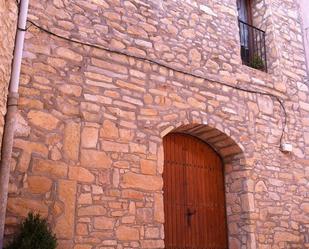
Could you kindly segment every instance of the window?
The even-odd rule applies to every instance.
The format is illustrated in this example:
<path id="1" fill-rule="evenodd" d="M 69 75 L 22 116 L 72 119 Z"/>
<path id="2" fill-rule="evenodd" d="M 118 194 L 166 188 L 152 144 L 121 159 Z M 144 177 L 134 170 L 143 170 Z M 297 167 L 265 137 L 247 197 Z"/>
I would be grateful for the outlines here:
<path id="1" fill-rule="evenodd" d="M 252 0 L 237 0 L 238 19 L 239 25 L 240 36 L 241 56 L 243 64 L 263 71 L 267 71 L 266 57 L 265 40 L 265 32 L 257 27 L 253 26 L 252 5 Z"/>

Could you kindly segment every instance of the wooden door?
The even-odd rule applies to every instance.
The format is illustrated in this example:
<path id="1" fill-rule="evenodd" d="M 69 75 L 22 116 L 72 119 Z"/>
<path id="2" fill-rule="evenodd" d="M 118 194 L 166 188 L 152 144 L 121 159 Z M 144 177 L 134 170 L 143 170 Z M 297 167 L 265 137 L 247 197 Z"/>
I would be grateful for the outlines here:
<path id="1" fill-rule="evenodd" d="M 227 243 L 226 218 L 225 211 L 225 197 L 223 173 L 223 166 L 220 158 L 212 148 L 197 138 L 183 134 L 173 133 L 164 137 L 164 171 L 163 176 L 164 182 L 165 240 L 165 248 L 170 249 L 224 249 L 228 248 Z"/>

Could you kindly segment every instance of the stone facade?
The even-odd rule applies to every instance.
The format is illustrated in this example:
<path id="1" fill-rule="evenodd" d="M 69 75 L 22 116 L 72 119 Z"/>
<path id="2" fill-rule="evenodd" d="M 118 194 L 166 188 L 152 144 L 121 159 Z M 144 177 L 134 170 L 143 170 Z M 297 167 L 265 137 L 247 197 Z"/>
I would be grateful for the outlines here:
<path id="1" fill-rule="evenodd" d="M 11 64 L 12 57 L 13 53 L 15 34 L 17 15 L 17 11 L 16 2 L 13 0 L 0 0 L 0 61 L 0 150 L 1 148 L 1 144 L 3 132 L 4 121 L 4 117 L 6 112 L 6 108 L 7 90 L 10 78 Z"/>
<path id="2" fill-rule="evenodd" d="M 163 153 L 162 137 L 173 131 L 189 133 L 212 145 L 224 160 L 225 170 L 227 217 L 230 248 L 275 248 L 305 248 L 309 246 L 309 198 L 308 194 L 309 162 L 309 120 L 308 87 L 304 82 L 306 71 L 298 4 L 292 0 L 255 1 L 255 22 L 266 31 L 269 74 L 241 65 L 236 1 L 224 0 L 217 1 L 173 0 L 164 1 L 114 0 L 68 1 L 64 0 L 44 1 L 32 0 L 28 19 L 58 35 L 96 45 L 97 48 L 68 41 L 47 33 L 33 26 L 27 31 L 22 70 L 17 131 L 15 138 L 7 218 L 6 234 L 9 238 L 18 222 L 31 210 L 36 210 L 48 218 L 59 239 L 59 248 L 89 249 L 130 248 L 164 248 L 164 219 L 162 191 Z M 293 143 L 293 153 L 285 154 L 279 150 L 281 135 L 283 142 Z M 283 110 L 276 98 L 282 99 L 287 114 L 286 125 Z"/>

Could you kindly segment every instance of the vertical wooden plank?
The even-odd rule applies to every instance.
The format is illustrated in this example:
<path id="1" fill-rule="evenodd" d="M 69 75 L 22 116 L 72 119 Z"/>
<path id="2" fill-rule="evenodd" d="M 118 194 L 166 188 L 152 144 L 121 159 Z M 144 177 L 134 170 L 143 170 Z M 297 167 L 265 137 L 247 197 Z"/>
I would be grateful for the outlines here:
<path id="1" fill-rule="evenodd" d="M 177 202 L 176 219 L 176 233 L 177 247 L 181 246 L 182 242 L 182 236 L 183 230 L 180 224 L 181 218 L 181 205 L 183 205 L 183 200 L 182 202 L 183 196 L 182 194 L 183 188 L 182 180 L 180 179 L 181 163 L 181 153 L 182 149 L 181 140 L 181 136 L 177 135 L 176 137 L 175 146 L 175 155 L 177 155 L 176 162 L 177 160 L 177 164 L 175 164 L 175 175 L 175 181 L 177 192 L 177 199 L 176 204 Z"/>
<path id="2" fill-rule="evenodd" d="M 192 142 L 187 144 L 190 144 L 189 150 L 190 152 L 190 158 L 189 167 L 190 175 L 189 173 L 190 179 L 189 177 L 190 187 L 190 201 L 189 212 L 192 213 L 194 208 L 194 201 L 195 197 L 194 188 L 195 184 L 194 183 L 194 173 L 195 161 L 194 159 L 196 158 L 194 154 L 193 155 L 196 145 L 196 141 L 192 140 Z M 194 214 L 190 215 L 190 225 L 191 237 L 191 241 L 190 245 L 194 248 L 195 248 L 195 233 Z"/>
<path id="3" fill-rule="evenodd" d="M 198 228 L 198 247 L 201 248 L 202 248 L 203 242 L 203 237 L 207 236 L 206 235 L 204 227 L 202 226 L 203 220 L 203 214 L 204 206 L 203 208 L 204 203 L 203 196 L 203 188 L 204 190 L 203 182 L 202 180 L 204 171 L 203 168 L 203 161 L 204 157 L 203 152 L 203 148 L 200 148 L 199 153 L 201 155 L 199 158 L 199 165 L 197 177 L 197 183 L 199 192 L 198 196 L 198 200 L 197 217 L 199 225 Z"/>
<path id="4" fill-rule="evenodd" d="M 175 150 L 174 152 L 175 144 L 175 138 L 174 136 L 170 136 L 171 139 L 170 144 L 171 142 L 170 152 L 170 159 L 172 163 L 171 172 L 170 184 L 171 188 L 171 194 L 170 199 L 171 197 L 171 203 L 170 218 L 172 234 L 171 235 L 171 246 L 174 247 L 175 245 L 175 235 L 176 237 L 175 230 L 175 226 L 174 224 L 175 220 L 174 216 L 175 212 L 172 211 L 174 211 L 172 208 L 175 201 L 175 197 L 174 182 L 174 172 L 175 154 Z"/>
<path id="5" fill-rule="evenodd" d="M 200 192 L 200 196 L 199 198 L 201 202 L 200 205 L 199 212 L 200 230 L 199 234 L 200 238 L 200 248 L 202 248 L 204 246 L 207 239 L 207 227 L 203 226 L 206 222 L 206 213 L 205 211 L 206 207 L 205 194 L 204 194 L 206 186 L 205 182 L 207 181 L 206 175 L 205 162 L 204 146 L 201 150 L 202 157 L 201 158 L 201 165 L 199 173 L 199 180 Z"/>
<path id="6" fill-rule="evenodd" d="M 211 191 L 212 197 L 212 212 L 211 210 L 212 216 L 212 226 L 213 228 L 217 226 L 217 211 L 215 207 L 216 205 L 216 191 L 217 187 L 216 178 L 216 166 L 214 160 L 214 158 L 212 154 L 210 154 L 212 170 L 212 193 Z M 217 230 L 218 229 L 214 230 L 212 241 L 212 246 L 215 247 L 216 243 L 216 238 Z"/>
<path id="7" fill-rule="evenodd" d="M 164 209 L 164 213 L 166 217 L 167 215 L 167 197 L 168 193 L 167 180 L 167 168 L 166 170 L 167 164 L 167 148 L 166 137 L 164 137 L 163 140 L 164 156 L 164 160 L 163 175 L 163 193 Z M 165 216 L 164 229 L 165 239 L 165 243 L 167 243 L 168 239 L 168 234 L 167 221 Z M 165 246 L 168 247 L 168 245 Z"/>
<path id="8" fill-rule="evenodd" d="M 186 165 L 187 173 L 187 201 L 188 199 L 187 208 L 187 213 L 189 208 L 190 210 L 192 203 L 192 178 L 191 180 L 192 175 L 191 171 L 192 157 L 192 150 L 191 152 L 192 146 L 192 141 L 191 141 L 188 139 L 186 139 L 187 143 L 186 142 L 187 148 L 187 161 L 186 159 L 187 167 Z M 189 223 L 188 225 L 188 229 L 189 241 L 188 239 L 189 246 L 193 247 L 192 246 L 192 235 L 193 237 L 192 230 L 192 221 L 189 227 Z"/>
<path id="9" fill-rule="evenodd" d="M 200 153 L 201 143 L 199 140 L 195 140 L 197 141 L 195 148 L 195 151 L 193 151 L 194 165 L 195 163 L 194 170 L 193 178 L 194 194 L 194 203 L 193 212 L 195 212 L 192 219 L 194 224 L 194 245 L 197 249 L 199 246 L 199 240 L 198 236 L 199 226 L 199 222 L 197 214 L 198 210 L 199 200 L 199 191 L 200 189 L 197 183 L 198 174 L 200 162 L 200 157 L 202 156 Z"/>
<path id="10" fill-rule="evenodd" d="M 213 172 L 214 178 L 213 176 L 214 182 L 214 188 L 213 195 L 214 193 L 213 200 L 214 203 L 213 210 L 214 217 L 213 222 L 214 226 L 218 228 L 214 232 L 214 240 L 213 244 L 216 248 L 218 245 L 218 232 L 221 232 L 218 225 L 219 213 L 218 206 L 218 166 L 217 164 L 215 155 L 212 155 L 212 162 L 214 171 Z"/>
<path id="11" fill-rule="evenodd" d="M 203 171 L 204 171 L 202 175 L 203 186 L 202 195 L 203 205 L 204 207 L 202 213 L 203 214 L 202 225 L 205 226 L 205 237 L 202 238 L 203 245 L 207 246 L 208 245 L 209 237 L 209 228 L 204 224 L 207 224 L 208 220 L 208 196 L 210 196 L 206 193 L 209 191 L 209 168 L 207 164 L 207 156 L 205 148 L 203 148 Z"/>
<path id="12" fill-rule="evenodd" d="M 222 235 L 220 239 L 222 242 L 222 247 L 226 246 L 226 248 L 228 244 L 227 235 L 227 223 L 226 211 L 225 192 L 225 186 L 224 171 L 224 167 L 222 162 L 220 158 L 218 158 L 218 163 L 220 166 L 220 175 L 219 179 L 221 180 L 221 191 L 220 189 L 221 197 L 220 204 L 222 205 L 221 210 L 222 215 L 221 218 L 224 222 L 222 222 L 221 230 L 225 232 L 222 232 Z"/>
<path id="13" fill-rule="evenodd" d="M 169 204 L 168 208 L 168 212 L 169 220 L 168 218 L 169 228 L 169 245 L 172 249 L 172 245 L 173 239 L 172 237 L 173 233 L 173 229 L 171 220 L 172 218 L 172 203 L 173 199 L 172 186 L 172 142 L 171 137 L 168 137 L 168 156 L 169 162 L 168 167 L 169 175 L 168 182 L 169 189 L 168 204 Z"/>
<path id="14" fill-rule="evenodd" d="M 169 202 L 170 198 L 169 175 L 169 149 L 169 137 L 167 136 L 163 138 L 164 152 L 164 159 L 163 178 L 163 183 L 164 189 L 163 187 L 164 193 L 163 192 L 164 196 L 163 195 L 164 202 L 165 222 L 164 224 L 165 238 L 166 247 L 168 248 L 169 247 L 170 235 L 171 233 L 169 223 L 169 216 L 170 218 L 169 211 L 169 207 L 170 203 Z"/>
<path id="15" fill-rule="evenodd" d="M 182 192 L 183 190 L 182 197 L 181 216 L 182 236 L 183 237 L 182 240 L 181 248 L 185 248 L 187 243 L 187 230 L 185 216 L 186 195 L 186 178 L 185 180 L 186 174 L 186 166 L 185 162 L 186 158 L 186 147 L 183 135 L 180 140 L 181 152 L 180 150 L 181 156 L 181 162 L 180 166 L 182 169 L 182 174 L 181 181 L 183 182 L 179 183 L 183 186 Z"/>
<path id="16" fill-rule="evenodd" d="M 204 224 L 207 228 L 207 236 L 208 234 L 207 240 L 207 244 L 204 246 L 210 246 L 211 238 L 211 220 L 210 222 L 211 214 L 211 194 L 210 196 L 211 190 L 211 170 L 211 166 L 209 163 L 209 157 L 207 148 L 204 148 L 205 152 L 205 166 L 207 170 L 207 177 L 205 180 L 206 183 L 207 181 L 207 189 L 205 189 L 206 204 L 205 202 L 206 207 L 207 207 L 205 211 L 206 213 L 206 220 Z"/>
<path id="17" fill-rule="evenodd" d="M 185 193 L 186 189 L 185 182 L 185 160 L 186 156 L 185 145 L 185 140 L 183 137 L 181 140 L 181 148 L 182 148 L 180 153 L 182 154 L 181 159 L 181 184 L 183 189 L 182 190 L 182 197 L 181 214 L 181 218 L 182 236 L 182 241 L 181 248 L 185 248 L 186 247 L 187 235 L 185 213 L 185 203 L 186 205 L 185 199 L 186 201 Z"/>

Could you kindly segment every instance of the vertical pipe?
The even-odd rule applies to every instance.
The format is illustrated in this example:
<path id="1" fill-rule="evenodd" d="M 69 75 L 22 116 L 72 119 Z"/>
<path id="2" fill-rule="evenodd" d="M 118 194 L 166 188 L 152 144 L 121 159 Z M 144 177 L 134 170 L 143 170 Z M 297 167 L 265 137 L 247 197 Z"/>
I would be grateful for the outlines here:
<path id="1" fill-rule="evenodd" d="M 20 75 L 21 64 L 24 41 L 26 27 L 28 8 L 29 4 L 29 0 L 21 0 L 20 5 L 16 35 L 15 41 L 14 54 L 12 65 L 12 69 L 10 81 L 9 86 L 9 91 L 7 105 L 7 113 L 5 117 L 5 123 L 2 144 L 1 156 L 0 169 L 0 249 L 3 249 L 3 245 L 4 231 L 6 212 L 8 192 L 8 187 L 10 172 L 10 165 L 12 153 L 14 132 L 15 128 L 15 120 L 17 109 L 18 95 L 18 91 Z"/>

